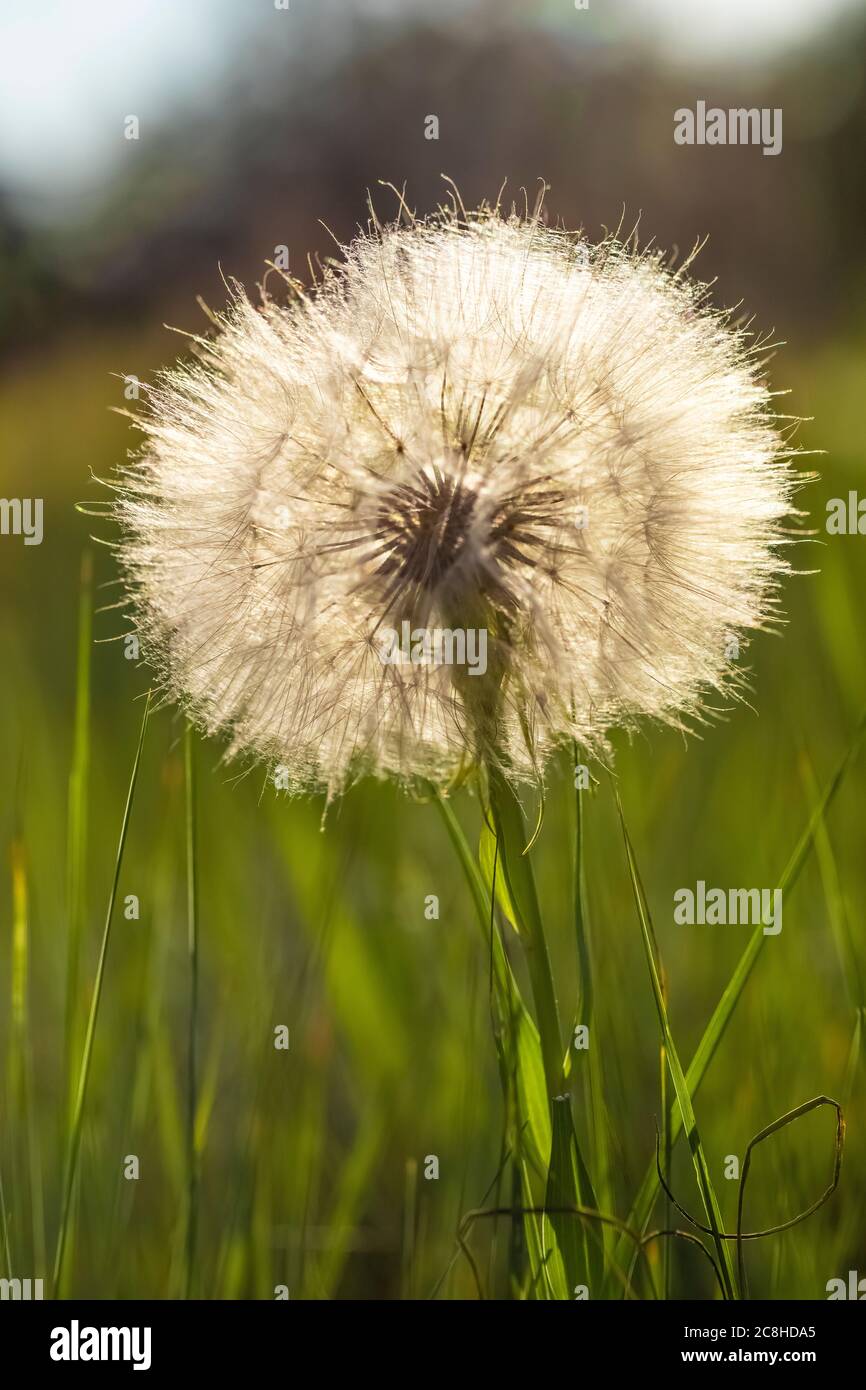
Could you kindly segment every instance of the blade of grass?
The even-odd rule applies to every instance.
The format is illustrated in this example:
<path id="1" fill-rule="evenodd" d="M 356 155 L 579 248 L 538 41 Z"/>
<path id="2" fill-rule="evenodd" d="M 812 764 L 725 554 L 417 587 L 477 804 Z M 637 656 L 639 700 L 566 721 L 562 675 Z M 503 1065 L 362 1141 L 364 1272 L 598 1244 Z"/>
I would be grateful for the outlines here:
<path id="1" fill-rule="evenodd" d="M 511 1022 L 519 1106 L 522 1118 L 530 1123 L 516 1136 L 518 1148 L 531 1138 L 535 1171 L 548 1172 L 553 1151 L 554 1135 L 551 1111 L 563 1082 L 562 1044 L 555 997 L 531 866 L 524 853 L 523 817 L 513 793 L 500 789 L 498 835 L 509 834 L 511 858 L 519 861 L 506 880 L 503 891 L 484 881 L 451 805 L 431 787 L 470 887 L 479 922 L 492 957 L 492 967 L 501 1003 Z M 526 1008 L 498 934 L 490 929 L 491 896 L 495 896 L 527 946 L 531 923 L 535 942 L 541 937 L 541 948 L 529 953 L 531 977 L 533 973 L 546 1011 L 547 1043 L 546 1056 L 536 1025 Z M 557 1160 L 552 1170 L 558 1208 L 574 1205 L 582 1192 L 586 1205 L 597 1205 L 589 1175 L 578 1145 L 569 1103 L 569 1126 L 565 1136 L 572 1158 L 565 1162 L 561 1133 L 556 1137 Z M 603 1251 L 570 1221 L 557 1215 L 556 1241 L 562 1240 L 574 1256 L 575 1235 L 583 1253 L 580 1267 L 567 1274 L 559 1260 L 551 1269 L 559 1268 L 558 1297 L 569 1297 L 573 1283 L 586 1281 L 587 1260 L 591 1271 L 590 1285 L 599 1290 L 603 1276 Z M 530 1252 L 544 1244 L 533 1232 L 527 1236 Z M 492 868 L 494 856 L 482 852 L 482 863 Z M 522 1178 L 524 1187 L 529 1180 L 527 1169 Z M 501 873 L 506 871 L 500 854 Z M 525 1192 L 525 1201 L 533 1194 Z"/>
<path id="2" fill-rule="evenodd" d="M 563 1080 L 563 1047 L 556 992 L 530 859 L 524 854 L 526 836 L 522 812 L 515 793 L 496 768 L 489 768 L 488 775 L 491 809 L 499 847 L 500 871 L 504 876 L 507 896 L 523 941 L 536 1009 L 549 1101 L 561 1091 Z"/>
<path id="3" fill-rule="evenodd" d="M 193 1296 L 198 1213 L 197 1192 L 198 1187 L 196 1129 L 197 1101 L 197 1077 L 196 1056 L 198 1013 L 198 907 L 196 841 L 196 792 L 193 735 L 191 727 L 187 722 L 184 739 L 186 856 L 187 880 L 187 942 L 189 973 L 189 991 L 187 1066 L 187 1198 L 184 1291 L 186 1300 Z"/>
<path id="4" fill-rule="evenodd" d="M 660 1046 L 659 1066 L 660 1072 L 659 1082 L 662 1129 L 661 1141 L 664 1158 L 665 1172 L 671 1172 L 672 1156 L 672 1141 L 670 1121 L 670 1104 L 668 1098 L 668 1081 L 669 1071 L 667 1053 L 664 1040 Z M 666 1302 L 671 1297 L 672 1248 L 670 1242 L 662 1243 L 662 1281 L 663 1297 Z M 672 1225 L 670 1201 L 665 1198 L 663 1227 L 668 1230 Z"/>
<path id="5" fill-rule="evenodd" d="M 810 1100 L 791 1110 L 764 1128 L 750 1140 L 744 1156 L 739 1185 L 737 1219 L 737 1255 L 741 1286 L 745 1287 L 745 1275 L 743 1245 L 744 1239 L 758 1239 L 790 1229 L 804 1221 L 822 1207 L 836 1191 L 840 1177 L 845 1135 L 845 1121 L 841 1107 L 838 1102 L 829 1097 L 821 1095 Z M 742 1225 L 746 1181 L 749 1173 L 753 1149 L 772 1135 L 819 1107 L 831 1107 L 836 1113 L 836 1126 L 833 1173 L 829 1184 L 821 1195 L 795 1216 L 762 1231 L 743 1234 Z"/>
<path id="6" fill-rule="evenodd" d="M 705 1076 L 765 941 L 763 926 L 759 925 L 755 929 L 708 1023 L 686 1073 L 686 1081 L 690 1095 L 694 1097 Z M 797 881 L 813 844 L 816 832 L 844 780 L 866 732 L 866 714 L 860 720 L 850 743 L 794 849 L 777 885 L 780 891 L 789 893 Z M 642 1232 L 646 1230 L 659 1189 L 655 1160 L 651 1159 L 627 1219 L 629 1226 Z M 670 1144 L 675 1143 L 681 1131 L 682 1121 L 677 1106 L 670 1111 Z M 627 1246 L 620 1241 L 617 1253 L 620 1258 L 630 1258 Z"/>
<path id="7" fill-rule="evenodd" d="M 511 1176 L 516 1208 L 533 1204 L 533 1171 L 536 1181 L 546 1173 L 552 1148 L 551 1117 L 547 1099 L 543 1061 L 537 1029 L 523 1004 L 497 929 L 495 906 L 497 901 L 515 931 L 520 929 L 506 890 L 499 891 L 504 877 L 499 871 L 499 845 L 484 818 L 479 849 L 479 863 L 486 882 L 490 907 L 487 930 L 492 955 L 494 943 L 507 962 L 500 981 L 494 974 L 491 960 L 490 1018 L 503 1098 L 503 1150 L 511 1155 Z M 532 1287 L 551 1294 L 551 1282 L 543 1278 L 544 1244 L 542 1222 L 535 1214 L 529 1214 L 513 1222 L 508 1251 L 509 1286 L 515 1294 L 522 1289 L 527 1255 Z M 531 1195 L 524 1200 L 524 1190 Z"/>
<path id="8" fill-rule="evenodd" d="M 838 867 L 826 825 L 821 821 L 816 828 L 815 837 L 816 854 L 833 942 L 846 987 L 850 1005 L 855 1012 L 866 1008 L 866 984 L 846 912 Z M 804 751 L 801 758 L 801 771 L 810 800 L 814 805 L 818 798 L 818 788 L 811 764 Z"/>
<path id="9" fill-rule="evenodd" d="M 832 937 L 847 993 L 854 1017 L 851 1042 L 842 1085 L 842 1103 L 846 1106 L 850 1103 L 858 1066 L 862 1060 L 864 1037 L 862 1024 L 866 1014 L 866 985 L 845 905 L 838 865 L 824 821 L 816 829 L 815 843 L 819 869 Z M 813 768 L 804 750 L 801 759 L 803 777 L 812 802 L 817 799 L 817 786 Z"/>
<path id="10" fill-rule="evenodd" d="M 573 1205 L 597 1206 L 592 1184 L 578 1143 L 572 1115 L 570 1096 L 562 1100 L 564 1077 L 563 1045 L 555 986 L 531 860 L 527 850 L 522 808 L 514 789 L 494 764 L 487 769 L 490 806 L 499 845 L 501 867 L 528 965 L 541 1044 L 548 1106 L 551 1110 L 552 1141 L 546 1199 L 558 1212 L 551 1220 L 563 1266 L 563 1282 L 557 1279 L 557 1295 L 569 1298 L 576 1283 L 586 1283 L 598 1295 L 604 1274 L 603 1251 L 561 1211 Z M 554 1272 L 557 1262 L 554 1257 L 545 1270 Z"/>
<path id="11" fill-rule="evenodd" d="M 494 847 L 494 853 L 480 852 L 481 869 L 474 856 L 452 806 L 433 785 L 429 787 L 469 886 L 479 927 L 491 960 L 492 1002 L 495 1006 L 494 1033 L 507 1125 L 511 1124 L 509 1139 L 524 1205 L 534 1205 L 531 1172 L 546 1174 L 551 1150 L 552 1130 L 540 1041 L 536 1025 L 524 1003 L 494 920 L 493 903 L 497 898 L 498 856 L 495 852 L 495 836 L 485 827 Z M 542 1274 L 542 1236 L 540 1220 L 531 1212 L 524 1219 L 526 1245 L 535 1287 L 546 1289 Z M 518 1246 L 515 1237 L 511 1243 L 510 1256 L 516 1257 Z M 488 869 L 491 878 L 485 883 L 483 869 Z"/>
<path id="12" fill-rule="evenodd" d="M 578 787 L 575 774 L 575 812 L 572 892 L 579 988 L 579 994 L 574 1024 L 585 1024 L 589 1031 L 589 1046 L 585 1053 L 579 1050 L 573 1059 L 573 1066 L 580 1060 L 584 1096 L 594 1160 L 594 1185 L 600 1206 L 609 1212 L 616 1207 L 612 1181 L 613 1165 L 610 1151 L 608 1114 L 604 1093 L 604 1076 L 597 1036 L 591 929 L 586 888 L 584 791 Z M 604 1244 L 607 1249 L 614 1238 L 610 1228 L 604 1224 L 601 1229 Z M 577 744 L 572 744 L 574 773 L 581 765 L 581 754 Z"/>
<path id="13" fill-rule="evenodd" d="M 124 852 L 150 707 L 150 692 L 148 692 L 126 798 L 95 979 L 93 988 L 69 1136 L 62 1195 L 61 1214 L 55 1256 L 52 1284 L 55 1298 L 60 1295 L 74 1187 L 80 1150 L 85 1103 L 100 1001 L 102 992 L 112 920 L 119 882 Z"/>
<path id="14" fill-rule="evenodd" d="M 12 1258 L 8 1218 L 8 1214 L 5 1197 L 5 1190 L 2 1173 L 2 1168 L 0 1168 L 0 1226 L 2 1226 L 2 1243 L 6 1273 L 7 1278 L 12 1279 Z"/>
<path id="15" fill-rule="evenodd" d="M 490 931 L 491 894 L 451 804 L 436 789 L 431 789 L 470 890 L 485 946 L 492 956 L 494 980 L 501 1002 L 513 1024 L 517 1057 L 517 1079 L 523 1117 L 529 1122 L 524 1141 L 531 1141 L 531 1158 L 538 1169 L 545 1168 L 549 1157 L 551 1141 L 550 1115 L 545 1093 L 544 1072 L 537 1027 L 525 1006 L 498 933 Z"/>
<path id="16" fill-rule="evenodd" d="M 819 1095 L 790 1110 L 765 1127 L 749 1141 L 745 1151 L 738 1189 L 736 1232 L 720 1232 L 722 1240 L 736 1242 L 740 1285 L 742 1290 L 746 1290 L 743 1248 L 744 1241 L 759 1241 L 794 1228 L 816 1213 L 830 1198 L 838 1188 L 841 1172 L 846 1126 L 842 1108 L 838 1101 L 825 1095 Z M 752 1153 L 756 1146 L 804 1116 L 822 1107 L 832 1108 L 836 1115 L 833 1172 L 829 1183 L 820 1195 L 795 1215 L 773 1225 L 755 1230 L 743 1231 L 743 1214 L 746 1182 L 750 1170 Z M 712 1234 L 712 1229 L 697 1220 L 676 1198 L 660 1171 L 659 1177 L 667 1195 L 680 1214 L 697 1230 L 705 1234 Z"/>
<path id="17" fill-rule="evenodd" d="M 12 1127 L 14 1134 L 16 1127 L 26 1145 L 26 1166 L 31 1222 L 32 1266 L 42 1272 L 46 1263 L 45 1242 L 44 1199 L 38 1125 L 34 1108 L 33 1061 L 29 1014 L 30 928 L 27 864 L 23 839 L 16 833 L 11 847 L 12 889 L 13 903 L 10 1018 L 11 1026 L 7 1084 L 10 1109 L 18 1114 L 18 1124 Z M 23 1190 L 19 1180 L 18 1191 Z"/>
<path id="18" fill-rule="evenodd" d="M 856 1016 L 844 1074 L 842 1090 L 843 1104 L 848 1107 L 851 1100 L 857 1072 L 866 1048 L 866 1030 L 863 1025 L 866 1020 L 866 1010 L 859 1009 Z"/>
<path id="19" fill-rule="evenodd" d="M 333 1298 L 349 1255 L 350 1238 L 359 1225 L 363 1209 L 365 1191 L 382 1153 L 384 1134 L 384 1109 L 364 1120 L 344 1161 L 337 1181 L 327 1224 L 334 1236 L 322 1258 L 318 1274 L 325 1298 Z"/>
<path id="20" fill-rule="evenodd" d="M 690 1091 L 679 1058 L 670 1027 L 661 975 L 658 949 L 645 895 L 618 792 L 616 802 L 625 845 L 630 879 L 641 929 L 644 948 L 665 1049 L 665 1053 L 692 1156 L 701 1198 L 712 1233 L 727 1298 L 737 1298 L 737 1287 L 733 1260 L 730 1250 L 720 1236 L 723 1226 L 719 1204 L 712 1184 L 691 1101 Z"/>
<path id="21" fill-rule="evenodd" d="M 414 1298 L 415 1276 L 415 1260 L 418 1216 L 418 1166 L 417 1159 L 411 1157 L 406 1159 L 404 1181 L 404 1195 L 401 1262 L 401 1299 L 410 1300 Z"/>
<path id="22" fill-rule="evenodd" d="M 90 728 L 93 574 L 92 553 L 86 549 L 82 554 L 79 591 L 73 752 L 68 788 L 67 891 L 68 930 L 66 972 L 65 1051 L 67 1122 L 71 1122 L 75 1100 L 75 1066 L 81 1032 L 79 1011 L 81 947 L 84 929 L 84 902 L 86 874 L 88 790 L 90 758 Z"/>

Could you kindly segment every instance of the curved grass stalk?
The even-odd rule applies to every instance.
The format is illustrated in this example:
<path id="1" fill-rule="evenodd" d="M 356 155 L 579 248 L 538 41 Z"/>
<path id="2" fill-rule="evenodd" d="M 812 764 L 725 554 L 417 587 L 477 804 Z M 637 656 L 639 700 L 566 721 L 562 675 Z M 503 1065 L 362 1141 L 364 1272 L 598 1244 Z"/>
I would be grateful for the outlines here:
<path id="1" fill-rule="evenodd" d="M 91 1065 L 96 1026 L 103 985 L 112 920 L 144 740 L 149 716 L 151 695 L 148 691 L 127 794 L 115 860 L 115 864 L 90 1007 L 69 1135 L 64 1178 L 60 1222 L 54 1261 L 52 1285 L 55 1298 L 60 1296 L 65 1254 L 67 1249 L 73 1193 L 79 1159 L 85 1104 Z"/>
<path id="2" fill-rule="evenodd" d="M 657 1009 L 666 1059 L 675 1091 L 682 1122 L 686 1129 L 699 1189 L 722 1271 L 725 1299 L 736 1299 L 739 1295 L 730 1251 L 721 1238 L 722 1221 L 720 1208 L 710 1175 L 693 1108 L 689 1089 L 679 1058 L 669 1023 L 664 989 L 662 985 L 660 957 L 644 891 L 622 810 L 618 792 L 616 802 L 625 844 L 629 871 L 653 993 Z"/>
<path id="3" fill-rule="evenodd" d="M 760 924 L 752 934 L 734 971 L 709 1021 L 685 1074 L 685 1079 L 690 1097 L 695 1096 L 711 1063 L 765 942 L 763 928 Z M 789 892 L 794 887 L 815 841 L 816 834 L 846 775 L 859 749 L 866 731 L 866 712 L 857 725 L 848 747 L 791 854 L 777 885 L 782 892 Z M 649 1223 L 659 1187 L 654 1158 L 649 1164 L 629 1214 L 629 1225 L 644 1231 Z M 672 1148 L 682 1130 L 682 1120 L 678 1107 L 672 1106 L 669 1113 L 670 1143 Z M 620 1243 L 619 1254 L 626 1259 L 626 1252 Z"/>

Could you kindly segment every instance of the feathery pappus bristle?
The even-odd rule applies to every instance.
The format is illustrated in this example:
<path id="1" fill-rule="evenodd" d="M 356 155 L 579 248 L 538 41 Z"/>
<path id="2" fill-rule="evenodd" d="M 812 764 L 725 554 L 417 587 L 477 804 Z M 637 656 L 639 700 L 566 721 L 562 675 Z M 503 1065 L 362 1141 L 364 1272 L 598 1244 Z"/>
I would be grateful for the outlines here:
<path id="1" fill-rule="evenodd" d="M 140 420 L 145 447 L 121 475 L 115 512 L 124 530 L 119 552 L 145 654 L 156 666 L 165 690 L 209 731 L 227 733 L 231 751 L 279 766 L 291 790 L 324 787 L 332 796 L 361 774 L 448 783 L 476 760 L 494 757 L 510 778 L 539 780 L 549 751 L 566 738 L 601 753 L 609 729 L 651 719 L 683 727 L 704 712 L 709 691 L 733 692 L 741 678 L 726 649 L 732 636 L 764 627 L 775 617 L 795 475 L 751 338 L 706 303 L 705 289 L 662 259 L 611 237 L 596 245 L 532 217 L 487 206 L 369 227 L 311 291 L 256 307 L 239 291 L 193 359 L 161 375 Z"/>

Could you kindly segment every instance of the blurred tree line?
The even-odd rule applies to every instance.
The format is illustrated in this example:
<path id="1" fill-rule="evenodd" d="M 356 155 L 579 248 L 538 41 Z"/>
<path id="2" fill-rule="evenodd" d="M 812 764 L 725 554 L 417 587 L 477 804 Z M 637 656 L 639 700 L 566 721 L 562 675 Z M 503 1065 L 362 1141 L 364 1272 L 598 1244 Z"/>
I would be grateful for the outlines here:
<path id="1" fill-rule="evenodd" d="M 764 328 L 802 333 L 804 323 L 821 336 L 850 320 L 859 324 L 866 293 L 862 230 L 866 208 L 866 16 L 857 16 L 829 31 L 821 45 L 780 62 L 739 68 L 666 67 L 656 54 L 594 42 L 582 24 L 554 29 L 522 22 L 520 9 L 482 7 L 471 24 L 464 15 L 420 22 L 354 22 L 342 43 L 289 54 L 262 41 L 232 58 L 227 82 L 206 103 L 127 144 L 99 195 L 35 220 L 0 187 L 0 351 L 30 349 L 72 325 L 172 313 L 196 328 L 195 295 L 218 307 L 226 297 L 219 270 L 253 287 L 277 245 L 289 247 L 292 271 L 305 279 L 307 252 L 328 256 L 335 248 L 327 230 L 346 240 L 364 216 L 368 188 L 383 216 L 396 211 L 396 200 L 378 181 L 406 185 L 409 204 L 425 212 L 447 196 L 442 172 L 454 178 L 467 204 L 495 196 L 507 178 L 506 199 L 534 201 L 540 178 L 548 181 L 547 215 L 596 236 L 606 227 L 630 230 L 640 217 L 639 237 L 681 254 L 708 235 L 695 273 L 716 283 L 719 302 L 742 302 Z M 782 107 L 784 146 L 780 158 L 764 158 L 760 147 L 684 147 L 673 144 L 674 111 L 702 99 L 715 106 Z M 429 115 L 438 116 L 439 140 L 425 138 Z"/>

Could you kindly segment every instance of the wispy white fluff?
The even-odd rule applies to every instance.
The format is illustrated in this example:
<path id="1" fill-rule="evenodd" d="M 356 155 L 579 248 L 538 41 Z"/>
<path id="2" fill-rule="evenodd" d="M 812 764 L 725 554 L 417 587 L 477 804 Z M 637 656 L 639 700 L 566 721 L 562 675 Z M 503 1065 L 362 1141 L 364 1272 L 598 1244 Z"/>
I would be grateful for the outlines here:
<path id="1" fill-rule="evenodd" d="M 146 653 L 158 666 L 167 693 L 182 702 L 208 731 L 228 733 L 231 750 L 282 766 L 292 788 L 324 786 L 333 794 L 361 773 L 448 781 L 477 756 L 496 756 L 513 777 L 538 778 L 550 747 L 569 736 L 600 750 L 608 729 L 650 718 L 676 724 L 701 713 L 708 691 L 731 689 L 738 669 L 727 657 L 731 635 L 762 627 L 774 614 L 777 580 L 786 567 L 777 554 L 794 482 L 749 339 L 705 304 L 702 290 L 661 261 L 609 239 L 597 247 L 537 220 L 486 209 L 371 230 L 356 240 L 311 295 L 296 288 L 288 308 L 267 300 L 257 309 L 240 293 L 194 359 L 162 375 L 141 422 L 147 442 L 122 479 L 116 511 L 124 527 L 121 555 Z M 405 621 L 416 627 L 487 627 L 492 655 L 482 686 L 455 667 L 381 663 L 380 633 Z"/>

